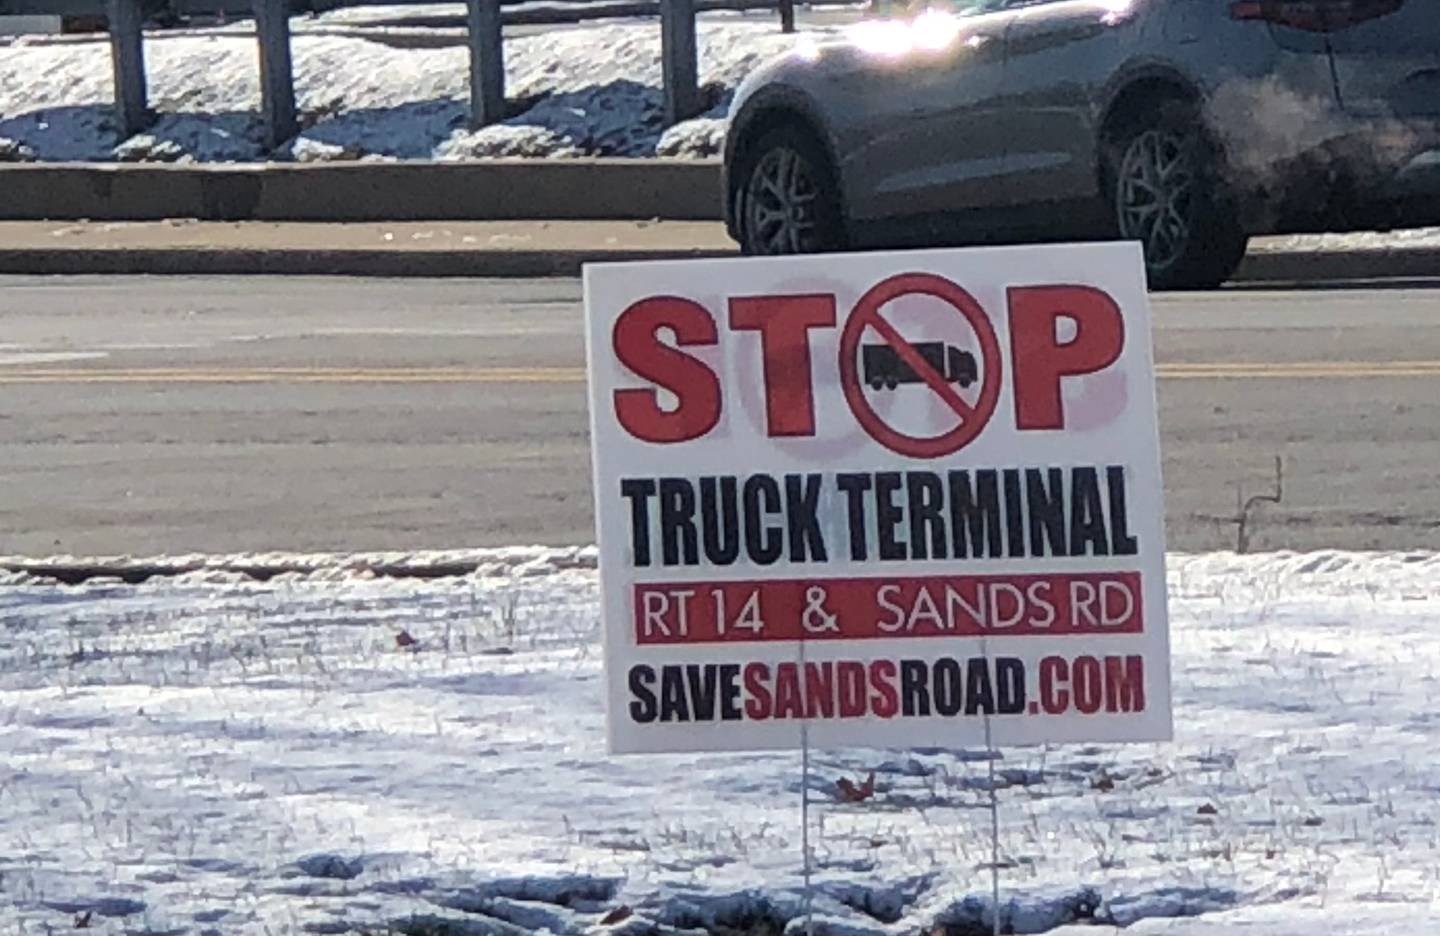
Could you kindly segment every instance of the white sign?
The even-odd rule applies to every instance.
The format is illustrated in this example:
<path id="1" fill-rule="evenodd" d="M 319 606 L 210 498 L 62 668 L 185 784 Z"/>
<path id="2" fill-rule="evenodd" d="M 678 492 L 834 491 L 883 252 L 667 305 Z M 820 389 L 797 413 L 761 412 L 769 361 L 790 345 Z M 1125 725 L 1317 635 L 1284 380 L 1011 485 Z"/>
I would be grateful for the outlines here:
<path id="1" fill-rule="evenodd" d="M 609 740 L 614 753 L 797 748 L 803 721 L 814 746 L 960 746 L 982 743 L 987 719 L 995 745 L 1067 741 L 1155 741 L 1172 735 L 1162 497 L 1148 300 L 1138 246 L 1106 244 L 586 266 L 585 282 L 594 472 L 607 663 Z"/>

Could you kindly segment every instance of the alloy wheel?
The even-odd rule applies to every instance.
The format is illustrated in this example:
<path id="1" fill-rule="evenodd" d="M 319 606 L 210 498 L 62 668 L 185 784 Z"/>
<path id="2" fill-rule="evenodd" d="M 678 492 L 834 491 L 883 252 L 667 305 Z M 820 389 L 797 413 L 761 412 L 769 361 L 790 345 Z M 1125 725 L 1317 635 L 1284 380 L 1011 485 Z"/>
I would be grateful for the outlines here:
<path id="1" fill-rule="evenodd" d="M 1166 269 L 1180 260 L 1195 232 L 1196 186 L 1193 146 L 1183 137 L 1171 132 L 1149 130 L 1134 138 L 1125 152 L 1120 164 L 1116 194 L 1119 226 L 1122 239 L 1142 241 L 1148 265 L 1153 269 Z"/>
<path id="2" fill-rule="evenodd" d="M 744 235 L 747 252 L 753 255 L 782 255 L 816 252 L 821 245 L 818 212 L 820 189 L 812 169 L 801 155 L 790 148 L 781 146 L 767 151 L 752 169 L 744 194 Z"/>

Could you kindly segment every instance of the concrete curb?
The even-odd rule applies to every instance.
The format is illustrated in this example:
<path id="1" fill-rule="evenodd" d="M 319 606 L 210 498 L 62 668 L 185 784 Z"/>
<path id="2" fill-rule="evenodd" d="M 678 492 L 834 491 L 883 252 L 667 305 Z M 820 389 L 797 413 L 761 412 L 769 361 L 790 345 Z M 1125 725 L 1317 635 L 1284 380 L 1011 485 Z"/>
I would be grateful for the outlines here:
<path id="1" fill-rule="evenodd" d="M 529 277 L 578 276 L 585 263 L 736 256 L 736 251 L 678 246 L 671 248 L 606 249 L 467 249 L 445 250 L 322 249 L 90 248 L 41 248 L 0 250 L 0 275 L 318 275 L 402 277 Z M 1285 252 L 1264 249 L 1248 256 L 1234 280 L 1236 284 L 1331 282 L 1352 280 L 1440 278 L 1440 247 L 1379 250 Z"/>
<path id="2" fill-rule="evenodd" d="M 366 575 L 381 578 L 435 579 L 476 575 L 513 575 L 519 569 L 540 565 L 550 571 L 597 569 L 597 554 L 594 546 L 550 547 L 529 547 L 341 553 L 220 553 L 138 557 L 130 556 L 0 556 L 0 577 L 6 573 L 74 585 L 99 578 L 111 578 L 135 585 L 149 580 L 215 573 L 239 575 L 255 581 L 267 581 L 283 575 L 324 578 L 335 574 Z"/>
<path id="3" fill-rule="evenodd" d="M 326 222 L 665 220 L 718 221 L 722 170 L 716 161 L 646 159 L 504 160 L 459 163 L 422 162 L 212 165 L 114 164 L 26 164 L 0 167 L 0 221 L 154 221 L 187 217 L 203 221 Z M 543 248 L 412 251 L 356 248 L 222 248 L 201 246 L 0 248 L 0 274 L 129 274 L 461 276 L 548 276 L 577 274 L 585 262 L 724 256 L 726 251 L 681 245 L 633 249 Z M 1440 277 L 1440 247 L 1284 250 L 1259 239 L 1234 280 L 1238 283 L 1298 283 L 1320 281 Z"/>
<path id="4" fill-rule="evenodd" d="M 418 251 L 353 250 L 251 250 L 166 248 L 152 249 L 101 248 L 0 250 L 0 275 L 324 275 L 369 277 L 534 277 L 579 276 L 584 263 L 728 256 L 735 252 L 682 248 L 669 249 L 603 250 L 440 250 Z"/>
<path id="5" fill-rule="evenodd" d="M 721 168 L 715 161 L 648 159 L 586 159 L 564 160 L 509 159 L 466 162 L 259 164 L 208 166 L 148 164 L 25 164 L 0 167 L 0 221 L 58 220 L 135 221 L 194 218 L 204 221 L 301 221 L 322 222 L 486 220 L 645 220 L 719 220 L 721 203 Z"/>
<path id="6" fill-rule="evenodd" d="M 67 585 L 78 585 L 97 579 L 116 579 L 127 584 L 142 584 L 155 579 L 175 578 L 198 573 L 225 573 L 239 575 L 256 582 L 264 582 L 283 575 L 310 575 L 326 569 L 300 563 L 237 563 L 217 565 L 201 562 L 172 565 L 149 565 L 119 562 L 111 563 L 98 561 L 93 563 L 49 564 L 41 562 L 0 566 L 0 571 Z M 480 568 L 480 562 L 456 562 L 424 566 L 415 566 L 402 563 L 365 565 L 360 568 L 377 578 L 389 578 L 430 580 L 474 575 Z"/>
<path id="7" fill-rule="evenodd" d="M 1234 278 L 1235 283 L 1253 282 L 1294 283 L 1377 279 L 1440 278 L 1440 246 L 1381 249 L 1283 251 L 1270 249 L 1251 251 Z"/>

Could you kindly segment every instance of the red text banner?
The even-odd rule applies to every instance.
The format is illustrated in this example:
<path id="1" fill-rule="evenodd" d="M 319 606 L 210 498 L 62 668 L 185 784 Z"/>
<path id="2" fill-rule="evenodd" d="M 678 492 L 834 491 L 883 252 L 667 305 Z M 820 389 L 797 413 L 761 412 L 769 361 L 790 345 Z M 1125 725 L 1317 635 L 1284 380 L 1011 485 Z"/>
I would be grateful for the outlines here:
<path id="1" fill-rule="evenodd" d="M 950 637 L 1083 636 L 1144 633 L 1143 583 L 1139 572 L 804 579 L 698 583 L 636 584 L 633 589 L 634 631 L 638 645 L 662 645 L 811 640 L 851 640 Z"/>

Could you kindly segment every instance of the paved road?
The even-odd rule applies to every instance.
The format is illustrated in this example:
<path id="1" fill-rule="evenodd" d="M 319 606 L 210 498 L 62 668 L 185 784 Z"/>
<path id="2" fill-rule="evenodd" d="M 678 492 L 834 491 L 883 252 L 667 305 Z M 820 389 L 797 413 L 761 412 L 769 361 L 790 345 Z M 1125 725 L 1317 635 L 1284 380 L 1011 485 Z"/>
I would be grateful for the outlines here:
<path id="1" fill-rule="evenodd" d="M 161 553 L 271 549 L 355 550 L 585 542 L 592 540 L 579 287 L 575 281 L 409 281 L 100 278 L 94 279 L 0 279 L 0 553 Z M 1285 503 L 1264 511 L 1254 530 L 1253 548 L 1440 548 L 1440 290 L 1401 288 L 1283 292 L 1236 290 L 1207 295 L 1156 297 L 1157 345 L 1171 544 L 1187 551 L 1233 546 L 1237 489 L 1265 490 L 1276 454 L 1285 464 Z"/>

